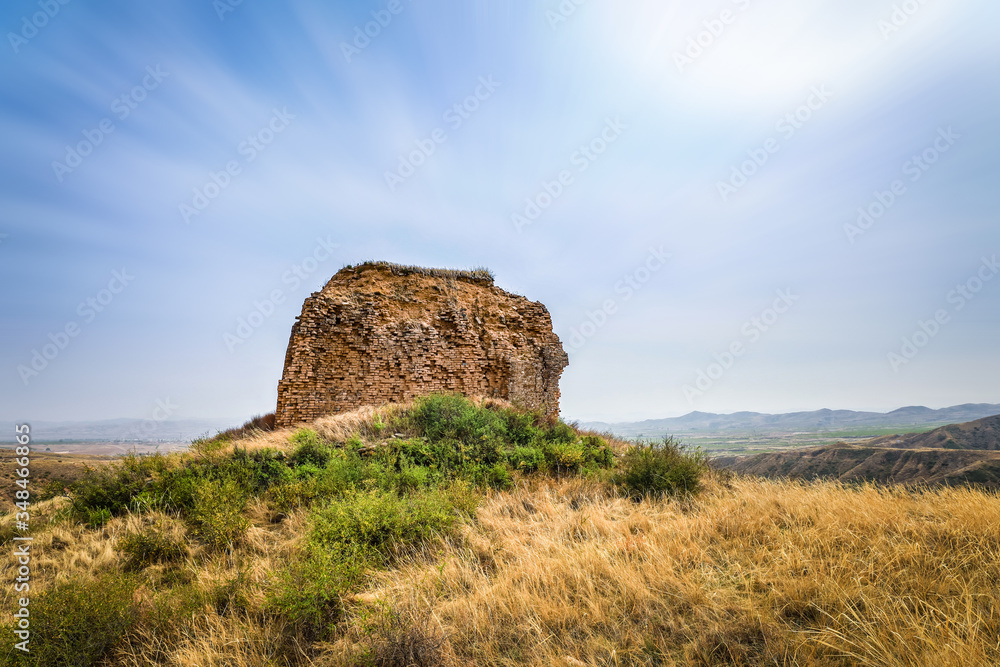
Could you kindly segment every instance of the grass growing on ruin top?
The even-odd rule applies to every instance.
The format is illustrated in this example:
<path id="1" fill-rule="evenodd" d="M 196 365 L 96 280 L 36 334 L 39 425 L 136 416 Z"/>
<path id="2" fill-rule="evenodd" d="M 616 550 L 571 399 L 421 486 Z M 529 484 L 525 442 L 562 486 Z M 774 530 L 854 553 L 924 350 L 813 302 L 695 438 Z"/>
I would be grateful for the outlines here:
<path id="1" fill-rule="evenodd" d="M 357 273 L 369 268 L 379 268 L 384 269 L 397 276 L 420 275 L 438 278 L 467 280 L 474 282 L 483 282 L 493 285 L 495 278 L 494 272 L 485 267 L 477 267 L 470 270 L 456 269 L 447 269 L 424 267 L 412 265 L 404 265 L 383 261 L 370 260 L 359 264 L 345 266 L 343 270 L 352 270 Z"/>

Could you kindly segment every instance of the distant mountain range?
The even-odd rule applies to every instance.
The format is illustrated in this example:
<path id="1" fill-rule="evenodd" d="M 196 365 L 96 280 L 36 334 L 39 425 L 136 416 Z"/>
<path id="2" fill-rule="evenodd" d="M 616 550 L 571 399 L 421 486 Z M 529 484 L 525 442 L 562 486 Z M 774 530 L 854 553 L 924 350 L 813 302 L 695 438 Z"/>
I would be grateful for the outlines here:
<path id="1" fill-rule="evenodd" d="M 739 412 L 731 414 L 692 412 L 681 417 L 617 423 L 595 422 L 580 422 L 580 428 L 611 433 L 625 437 L 656 437 L 665 435 L 690 433 L 767 431 L 771 432 L 826 431 L 850 430 L 868 427 L 922 427 L 969 421 L 1000 414 L 1000 404 L 963 404 L 941 409 L 932 409 L 922 406 L 905 407 L 886 413 L 823 409 L 814 411 L 779 414 L 768 414 L 752 412 Z"/>
<path id="2" fill-rule="evenodd" d="M 68 421 L 62 422 L 40 421 L 29 421 L 33 442 L 74 441 L 129 442 L 188 442 L 205 434 L 214 435 L 217 431 L 240 425 L 232 420 L 212 419 L 171 420 L 114 419 L 98 421 Z M 15 422 L 0 422 L 0 442 L 13 442 L 15 438 Z"/>
<path id="3" fill-rule="evenodd" d="M 930 427 L 974 420 L 1000 414 L 1000 404 L 965 404 L 936 410 L 921 406 L 906 407 L 886 413 L 823 409 L 814 411 L 777 414 L 742 412 L 723 414 L 692 412 L 681 417 L 617 423 L 581 422 L 580 428 L 612 433 L 624 437 L 655 437 L 674 434 L 726 432 L 807 432 L 849 430 L 868 427 L 878 428 L 901 427 Z M 241 420 L 220 419 L 166 420 L 115 419 L 96 421 L 31 421 L 33 439 L 40 441 L 167 442 L 188 442 L 198 437 L 239 425 Z M 0 422 L 0 442 L 14 442 L 14 422 Z"/>

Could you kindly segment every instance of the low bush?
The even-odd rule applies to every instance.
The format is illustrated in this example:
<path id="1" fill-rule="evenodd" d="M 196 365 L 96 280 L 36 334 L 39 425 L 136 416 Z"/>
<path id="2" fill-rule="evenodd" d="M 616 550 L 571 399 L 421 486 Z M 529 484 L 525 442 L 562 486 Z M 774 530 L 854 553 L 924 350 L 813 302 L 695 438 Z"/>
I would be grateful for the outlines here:
<path id="1" fill-rule="evenodd" d="M 74 581 L 58 584 L 31 599 L 31 637 L 29 654 L 15 658 L 14 664 L 35 665 L 42 667 L 88 667 L 99 662 L 124 636 L 134 623 L 136 616 L 136 606 L 133 600 L 136 583 L 135 579 L 119 574 L 114 574 L 99 579 Z"/>
<path id="2" fill-rule="evenodd" d="M 382 565 L 400 548 L 418 543 L 434 535 L 448 531 L 455 523 L 459 515 L 447 489 L 425 489 L 403 496 L 380 489 L 348 493 L 343 497 L 332 501 L 314 512 L 310 543 L 319 549 L 336 554 L 362 554 L 365 559 Z"/>
<path id="3" fill-rule="evenodd" d="M 700 489 L 702 477 L 707 469 L 707 456 L 702 452 L 688 450 L 671 436 L 660 442 L 639 442 L 628 450 L 619 462 L 613 481 L 623 491 L 635 498 L 664 495 L 696 494 Z"/>
<path id="4" fill-rule="evenodd" d="M 112 514 L 110 510 L 106 508 L 100 508 L 98 509 L 87 509 L 85 522 L 87 526 L 94 529 L 102 527 L 105 524 L 112 518 Z"/>
<path id="5" fill-rule="evenodd" d="M 143 569 L 152 564 L 174 562 L 180 560 L 184 552 L 181 543 L 171 539 L 160 530 L 151 527 L 141 532 L 127 534 L 118 542 L 118 549 L 125 557 L 124 569 L 128 571 L 135 571 Z"/>
<path id="6" fill-rule="evenodd" d="M 546 458 L 544 453 L 541 448 L 535 447 L 518 446 L 507 454 L 507 462 L 513 469 L 525 473 L 531 473 L 539 470 L 545 467 L 546 463 Z"/>
<path id="7" fill-rule="evenodd" d="M 265 603 L 265 610 L 286 620 L 296 633 L 308 641 L 328 638 L 332 624 L 343 615 L 343 598 L 358 586 L 370 564 L 365 559 L 363 553 L 335 553 L 309 544 L 302 555 L 273 577 Z"/>
<path id="8" fill-rule="evenodd" d="M 105 515 L 109 516 L 120 516 L 132 508 L 134 499 L 150 484 L 150 480 L 154 473 L 162 472 L 166 467 L 166 459 L 162 454 L 148 456 L 128 455 L 112 464 L 96 468 L 88 468 L 81 479 L 72 484 L 69 491 L 71 502 L 71 513 L 77 521 L 94 524 L 93 518 Z"/>
<path id="9" fill-rule="evenodd" d="M 217 549 L 229 548 L 241 538 L 250 525 L 250 521 L 242 514 L 247 502 L 247 494 L 234 480 L 217 481 L 211 480 L 197 487 L 193 495 L 193 506 L 189 515 L 195 529 L 195 533 L 210 546 Z"/>
<path id="10" fill-rule="evenodd" d="M 398 456 L 397 469 L 404 463 L 423 466 L 447 478 L 464 478 L 477 484 L 503 489 L 512 485 L 512 470 L 527 473 L 548 470 L 558 473 L 574 473 L 614 465 L 613 452 L 599 436 L 579 436 L 572 427 L 560 421 L 548 419 L 539 412 L 524 412 L 517 409 L 477 405 L 461 394 L 433 394 L 416 399 L 412 408 L 396 416 L 393 426 L 399 430 L 418 435 L 414 438 L 388 441 L 389 449 Z"/>
<path id="11" fill-rule="evenodd" d="M 464 459 L 482 463 L 493 464 L 499 459 L 501 446 L 507 441 L 507 422 L 499 411 L 477 406 L 461 394 L 433 394 L 417 400 L 404 418 L 422 435 L 432 442 L 446 441 L 455 442 Z"/>
<path id="12" fill-rule="evenodd" d="M 294 466 L 310 464 L 319 467 L 325 466 L 331 457 L 331 450 L 329 446 L 322 442 L 317 433 L 311 429 L 301 429 L 290 437 L 290 442 L 297 446 L 290 458 L 290 463 Z"/>

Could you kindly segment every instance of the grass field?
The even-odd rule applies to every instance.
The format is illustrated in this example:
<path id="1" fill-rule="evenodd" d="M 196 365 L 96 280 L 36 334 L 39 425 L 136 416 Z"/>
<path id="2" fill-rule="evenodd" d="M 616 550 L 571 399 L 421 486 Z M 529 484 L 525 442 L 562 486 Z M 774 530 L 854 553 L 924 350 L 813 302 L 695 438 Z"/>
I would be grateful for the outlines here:
<path id="1" fill-rule="evenodd" d="M 32 656 L 0 652 L 1 664 L 143 666 L 443 666 L 625 665 L 982 666 L 1000 664 L 1000 497 L 972 488 L 911 489 L 750 479 L 704 470 L 699 458 L 662 448 L 663 459 L 638 456 L 628 446 L 509 411 L 509 407 L 432 407 L 390 406 L 324 418 L 310 429 L 247 433 L 201 442 L 189 453 L 127 459 L 80 481 L 69 496 L 33 503 L 31 581 Z M 675 481 L 661 494 L 636 491 L 667 477 Z M 9 547 L 13 514 L 0 517 L 0 533 Z M 5 572 L 14 572 L 17 557 L 6 547 L 0 556 Z M 13 587 L 3 588 L 0 606 L 16 608 Z"/>

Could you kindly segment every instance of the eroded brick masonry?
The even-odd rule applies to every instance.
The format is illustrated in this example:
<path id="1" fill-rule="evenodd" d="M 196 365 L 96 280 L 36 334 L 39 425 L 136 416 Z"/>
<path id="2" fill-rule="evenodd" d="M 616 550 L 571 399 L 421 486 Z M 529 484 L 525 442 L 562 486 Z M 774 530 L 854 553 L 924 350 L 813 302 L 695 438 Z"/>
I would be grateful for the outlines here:
<path id="1" fill-rule="evenodd" d="M 545 306 L 496 287 L 486 271 L 463 272 L 406 267 L 384 263 L 370 263 L 340 270 L 322 290 L 309 296 L 292 329 L 282 377 L 279 383 L 276 426 L 287 426 L 366 405 L 405 401 L 434 391 L 455 391 L 470 395 L 501 398 L 558 416 L 559 378 L 569 359 L 552 329 L 551 318 Z"/>

